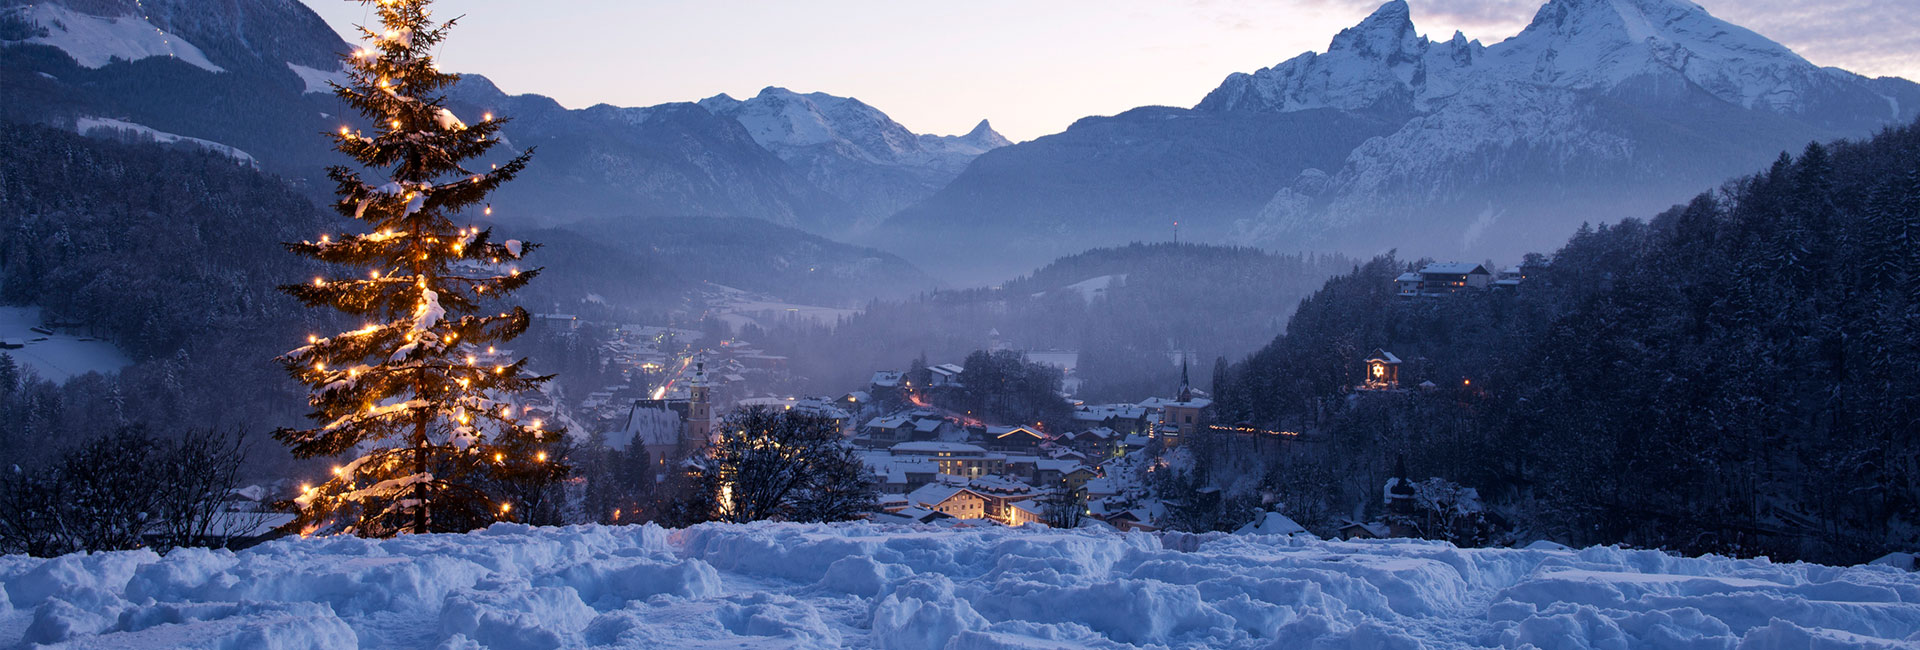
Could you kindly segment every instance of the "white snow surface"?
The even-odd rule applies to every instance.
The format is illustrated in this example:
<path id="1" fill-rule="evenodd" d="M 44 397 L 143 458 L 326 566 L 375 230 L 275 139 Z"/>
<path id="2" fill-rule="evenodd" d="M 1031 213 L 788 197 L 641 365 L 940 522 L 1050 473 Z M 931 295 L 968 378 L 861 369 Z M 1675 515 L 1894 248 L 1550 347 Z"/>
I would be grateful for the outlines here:
<path id="1" fill-rule="evenodd" d="M 540 528 L 503 524 L 473 534 L 420 536 L 381 541 L 351 538 L 289 539 L 238 552 L 183 549 L 164 557 L 145 551 L 0 560 L 0 645 L 54 643 L 87 648 L 559 648 L 1123 648 L 1708 648 L 1909 647 L 1920 642 L 1920 576 L 1888 566 L 1836 567 L 1694 557 L 1603 547 L 1580 550 L 1459 549 L 1444 543 L 1409 541 L 1332 542 L 1282 536 L 1119 533 L 1110 529 L 966 528 L 867 524 L 808 525 L 760 523 L 667 530 L 652 526 Z"/>
<path id="2" fill-rule="evenodd" d="M 185 143 L 229 157 L 253 167 L 258 167 L 258 161 L 250 154 L 237 148 L 217 142 L 160 131 L 144 125 L 116 119 L 95 117 L 79 117 L 75 123 L 75 131 L 83 135 L 88 135 L 100 130 L 104 130 L 148 138 L 162 144 Z"/>
<path id="3" fill-rule="evenodd" d="M 350 80 L 344 69 L 336 69 L 332 71 L 326 71 L 288 62 L 287 67 L 302 79 L 305 86 L 304 94 L 333 94 L 333 89 L 329 83 L 345 86 L 349 85 Z"/>
<path id="4" fill-rule="evenodd" d="M 158 56 L 171 57 L 211 72 L 219 73 L 225 70 L 209 61 L 200 49 L 176 35 L 163 31 L 138 15 L 109 17 L 80 13 L 57 3 L 34 3 L 21 9 L 19 15 L 30 23 L 46 30 L 47 35 L 30 38 L 23 42 L 49 45 L 61 49 L 85 68 L 102 68 L 115 60 L 132 61 Z"/>
<path id="5" fill-rule="evenodd" d="M 20 366 L 46 380 L 60 382 L 90 372 L 110 374 L 132 364 L 132 360 L 112 343 L 63 331 L 48 336 L 31 330 L 43 321 L 38 307 L 0 307 L 0 339 L 25 345 L 16 349 L 0 349 L 0 354 L 10 355 Z"/>

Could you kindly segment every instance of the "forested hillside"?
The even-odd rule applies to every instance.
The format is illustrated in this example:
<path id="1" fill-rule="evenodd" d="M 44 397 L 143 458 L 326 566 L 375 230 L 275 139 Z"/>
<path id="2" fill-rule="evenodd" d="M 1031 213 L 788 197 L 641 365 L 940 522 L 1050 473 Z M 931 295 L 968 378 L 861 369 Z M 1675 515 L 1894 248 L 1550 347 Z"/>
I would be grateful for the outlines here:
<path id="1" fill-rule="evenodd" d="M 1582 229 L 1552 257 L 1529 256 L 1526 282 L 1515 292 L 1474 292 L 1444 299 L 1398 299 L 1392 279 L 1410 266 L 1388 255 L 1332 281 L 1301 305 L 1284 336 L 1226 372 L 1218 392 L 1225 418 L 1323 432 L 1328 442 L 1314 451 L 1293 450 L 1265 480 L 1307 510 L 1374 504 L 1395 460 L 1404 456 L 1412 478 L 1439 476 L 1475 487 L 1524 530 L 1574 543 L 1618 543 L 1838 562 L 1862 561 L 1920 540 L 1920 308 L 1920 124 L 1884 132 L 1868 142 L 1818 145 L 1653 218 Z M 1353 394 L 1363 355 L 1382 347 L 1407 360 L 1399 376 L 1404 387 L 1431 380 L 1436 390 Z M 1257 466 L 1220 455 L 1222 476 L 1257 474 Z M 1287 474 L 1323 477 L 1320 485 L 1299 486 Z"/>
<path id="2" fill-rule="evenodd" d="M 1278 332 L 1294 305 L 1329 276 L 1351 268 L 1354 262 L 1341 256 L 1278 255 L 1257 249 L 1171 243 L 1137 244 L 1099 249 L 1057 260 L 1029 275 L 992 288 L 932 292 L 907 300 L 878 302 L 834 327 L 795 321 L 776 328 L 765 338 L 777 353 L 793 357 L 794 372 L 809 377 L 808 389 L 823 392 L 840 391 L 864 381 L 876 369 L 903 369 L 908 361 L 924 354 L 931 363 L 957 363 L 972 351 L 996 345 L 1017 350 L 1078 350 L 1079 375 L 1087 381 L 1080 395 L 1089 400 L 1137 400 L 1176 389 L 1179 373 L 1174 354 L 1183 352 L 1210 364 L 1217 356 L 1240 356 Z"/>
<path id="3" fill-rule="evenodd" d="M 0 451 L 14 459 L 39 454 L 139 421 L 155 428 L 260 425 L 297 416 L 299 403 L 270 359 L 311 329 L 308 317 L 273 287 L 311 275 L 312 270 L 280 248 L 280 242 L 315 237 L 330 220 L 298 192 L 227 157 L 195 150 L 171 151 L 153 145 L 106 142 L 45 128 L 0 123 L 0 295 L 6 303 L 39 305 L 118 345 L 137 362 L 116 376 L 83 375 L 60 389 L 47 382 L 0 382 L 10 417 L 0 422 Z"/>

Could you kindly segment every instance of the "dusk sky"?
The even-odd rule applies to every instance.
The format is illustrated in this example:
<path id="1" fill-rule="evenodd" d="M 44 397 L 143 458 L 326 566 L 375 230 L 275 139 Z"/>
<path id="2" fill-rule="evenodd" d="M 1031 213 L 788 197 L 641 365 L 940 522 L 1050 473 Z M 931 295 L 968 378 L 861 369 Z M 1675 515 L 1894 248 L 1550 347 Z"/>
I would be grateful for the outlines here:
<path id="1" fill-rule="evenodd" d="M 1060 131 L 1081 116 L 1112 114 L 1145 104 L 1191 106 L 1230 73 L 1267 67 L 1306 51 L 1322 51 L 1336 31 L 1354 24 L 1380 4 L 1374 0 L 974 0 L 966 2 L 636 0 L 443 0 L 436 5 L 439 16 L 467 15 L 440 56 L 447 69 L 485 74 L 508 92 L 547 94 L 572 109 L 599 103 L 632 106 L 695 100 L 723 92 L 744 99 L 768 85 L 858 97 L 918 133 L 961 133 L 985 117 L 1009 139 L 1025 140 Z M 1920 19 L 1913 0 L 1706 0 L 1702 4 L 1717 15 L 1786 44 L 1817 64 L 1840 67 L 1870 76 L 1920 77 Z M 1490 45 L 1524 28 L 1542 0 L 1412 0 L 1415 22 L 1427 36 L 1442 40 L 1457 29 Z M 344 33 L 369 18 L 363 5 L 347 0 L 303 0 Z"/>

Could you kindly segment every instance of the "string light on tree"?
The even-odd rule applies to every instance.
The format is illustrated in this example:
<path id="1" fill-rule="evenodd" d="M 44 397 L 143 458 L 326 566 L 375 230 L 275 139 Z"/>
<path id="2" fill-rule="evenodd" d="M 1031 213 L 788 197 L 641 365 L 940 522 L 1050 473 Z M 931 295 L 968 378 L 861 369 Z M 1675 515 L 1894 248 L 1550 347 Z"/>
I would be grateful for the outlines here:
<path id="1" fill-rule="evenodd" d="M 331 168 L 339 214 L 362 222 L 368 234 L 330 234 L 286 248 L 343 271 L 282 289 L 307 304 L 366 318 L 365 328 L 327 338 L 316 335 L 280 358 L 291 374 L 309 387 L 314 428 L 277 430 L 274 435 L 300 457 L 359 456 L 333 468 L 327 482 L 305 486 L 290 504 L 297 516 L 284 530 L 306 534 L 348 533 L 369 536 L 470 530 L 507 517 L 513 510 L 505 491 L 554 484 L 569 472 L 564 462 L 548 462 L 552 438 L 539 422 L 519 423 L 504 402 L 513 395 L 536 389 L 549 378 L 527 373 L 524 360 L 477 365 L 476 350 L 523 333 L 531 318 L 521 307 L 482 316 L 482 301 L 504 298 L 537 276 L 540 269 L 520 270 L 517 263 L 538 246 L 517 241 L 495 242 L 491 230 L 453 221 L 487 204 L 487 196 L 526 167 L 530 150 L 477 174 L 464 166 L 496 146 L 503 119 L 464 124 L 446 107 L 444 93 L 459 77 L 439 72 L 430 55 L 453 26 L 431 21 L 430 0 L 362 0 L 378 14 L 378 29 L 361 28 L 364 46 L 345 58 L 347 84 L 333 86 L 336 95 L 379 128 L 369 136 L 344 125 L 332 137 L 336 148 L 359 164 Z M 365 180 L 356 169 L 382 170 L 385 181 Z"/>

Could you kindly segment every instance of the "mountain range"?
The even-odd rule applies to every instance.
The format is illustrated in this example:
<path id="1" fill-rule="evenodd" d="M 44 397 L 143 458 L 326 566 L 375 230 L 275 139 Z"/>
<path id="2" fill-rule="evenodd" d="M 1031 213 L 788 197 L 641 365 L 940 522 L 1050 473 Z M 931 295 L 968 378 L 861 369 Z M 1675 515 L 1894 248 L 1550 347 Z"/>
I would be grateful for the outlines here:
<path id="1" fill-rule="evenodd" d="M 1014 272 L 1028 262 L 1095 246 L 1172 237 L 1175 221 L 1184 237 L 1280 249 L 1373 253 L 1396 247 L 1411 254 L 1472 259 L 1548 248 L 1584 222 L 1612 221 L 1658 210 L 1809 142 L 1861 137 L 1920 116 L 1920 86 L 1902 79 L 1872 79 L 1811 63 L 1784 47 L 1683 0 L 1550 0 L 1520 34 L 1491 46 L 1456 35 L 1440 42 L 1419 35 L 1406 2 L 1394 0 L 1334 38 L 1324 53 L 1305 53 L 1259 72 L 1233 74 L 1191 109 L 1153 107 L 1077 122 L 1068 131 L 984 154 L 943 191 L 883 223 L 874 241 L 895 248 L 934 238 L 959 251 L 987 244 L 996 255 L 944 261 L 916 258 L 947 274 Z"/>
<path id="2" fill-rule="evenodd" d="M 460 116 L 495 112 L 515 120 L 504 131 L 508 145 L 538 148 L 538 163 L 496 197 L 495 213 L 502 222 L 530 226 L 609 223 L 606 219 L 691 216 L 754 217 L 824 235 L 842 235 L 871 225 L 941 188 L 977 154 L 1009 143 L 984 122 L 968 135 L 944 136 L 914 134 L 879 111 L 853 99 L 770 88 L 746 102 L 725 97 L 637 108 L 598 105 L 573 111 L 544 96 L 508 94 L 481 75 L 467 75 L 448 95 L 448 105 Z M 318 181 L 325 166 L 343 162 L 317 134 L 359 122 L 332 96 L 328 82 L 342 80 L 340 57 L 352 47 L 299 0 L 0 0 L 0 77 L 10 96 L 0 118 L 62 126 L 74 130 L 117 128 L 160 139 L 216 143 L 246 155 L 265 170 L 296 180 Z"/>
<path id="3" fill-rule="evenodd" d="M 1548 0 L 1522 32 L 1498 43 L 1422 36 L 1405 1 L 1393 0 L 1328 45 L 1255 72 L 1233 74 L 1190 108 L 1152 106 L 1079 120 L 1064 132 L 1013 145 L 986 124 L 958 137 L 917 134 L 857 99 L 771 87 L 744 101 L 725 95 L 659 106 L 566 108 L 546 96 L 510 94 L 471 74 L 448 97 L 456 114 L 498 113 L 515 119 L 504 132 L 513 148 L 538 147 L 537 163 L 498 195 L 494 219 L 506 224 L 600 231 L 643 228 L 657 217 L 749 217 L 893 251 L 952 282 L 996 281 L 1089 248 L 1166 239 L 1361 254 L 1400 247 L 1404 257 L 1479 259 L 1551 247 L 1580 225 L 1654 212 L 1812 141 L 1862 137 L 1920 116 L 1920 84 L 1815 66 L 1789 49 L 1682 0 Z M 342 160 L 317 133 L 355 122 L 326 91 L 349 45 L 297 0 L 0 0 L 0 83 L 8 90 L 0 119 L 57 125 L 71 130 L 123 130 L 139 137 L 209 146 L 325 194 L 319 171 Z"/>

